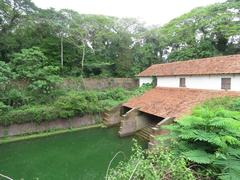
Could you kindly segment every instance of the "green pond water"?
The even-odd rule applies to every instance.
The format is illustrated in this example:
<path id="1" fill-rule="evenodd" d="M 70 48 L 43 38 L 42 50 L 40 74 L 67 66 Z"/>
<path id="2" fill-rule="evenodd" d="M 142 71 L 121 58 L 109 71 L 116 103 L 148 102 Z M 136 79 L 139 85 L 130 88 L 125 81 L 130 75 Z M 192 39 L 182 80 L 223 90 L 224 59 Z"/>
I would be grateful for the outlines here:
<path id="1" fill-rule="evenodd" d="M 108 129 L 104 128 L 94 128 L 91 129 L 72 132 L 35 139 L 0 145 L 0 173 L 8 176 L 16 180 L 24 179 L 25 180 L 75 180 L 81 179 L 85 180 L 96 179 L 104 179 L 105 174 L 109 163 L 116 153 L 122 150 L 128 158 L 131 154 L 131 147 L 133 143 L 133 137 L 123 138 L 118 137 L 117 128 L 112 128 Z M 116 166 L 117 162 L 124 159 L 121 153 L 113 162 L 112 167 Z M 138 141 L 142 146 L 146 148 L 146 143 L 142 141 Z"/>

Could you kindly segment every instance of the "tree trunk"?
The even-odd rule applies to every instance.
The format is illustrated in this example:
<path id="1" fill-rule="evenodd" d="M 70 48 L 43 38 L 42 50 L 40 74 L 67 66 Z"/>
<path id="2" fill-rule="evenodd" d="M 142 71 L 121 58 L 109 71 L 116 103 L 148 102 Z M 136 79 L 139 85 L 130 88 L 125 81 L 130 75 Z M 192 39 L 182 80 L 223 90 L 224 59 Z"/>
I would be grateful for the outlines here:
<path id="1" fill-rule="evenodd" d="M 84 65 L 85 57 L 85 45 L 83 41 L 82 57 L 81 65 L 81 69 L 82 73 L 81 72 L 82 76 L 81 74 L 82 80 L 83 88 L 86 89 L 83 76 Z"/>
<path id="2" fill-rule="evenodd" d="M 83 42 L 82 56 L 81 66 L 82 76 L 83 74 L 84 67 L 85 55 L 85 45 Z"/>
<path id="3" fill-rule="evenodd" d="M 63 68 L 64 59 L 63 50 L 63 37 L 61 37 L 61 67 Z"/>

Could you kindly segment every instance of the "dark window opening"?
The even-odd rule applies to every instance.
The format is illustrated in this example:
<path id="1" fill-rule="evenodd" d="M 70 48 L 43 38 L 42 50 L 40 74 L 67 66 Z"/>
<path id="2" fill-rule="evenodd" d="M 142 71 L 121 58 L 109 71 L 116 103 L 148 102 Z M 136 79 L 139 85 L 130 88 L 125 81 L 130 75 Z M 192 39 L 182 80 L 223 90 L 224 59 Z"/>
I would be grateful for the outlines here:
<path id="1" fill-rule="evenodd" d="M 228 90 L 232 89 L 231 88 L 231 78 L 222 78 L 221 81 L 221 89 Z"/>
<path id="2" fill-rule="evenodd" d="M 153 87 L 156 87 L 157 85 L 157 78 L 158 77 L 154 76 L 152 78 L 152 83 Z"/>
<path id="3" fill-rule="evenodd" d="M 179 86 L 182 87 L 186 87 L 186 83 L 185 78 L 180 78 L 180 82 Z"/>

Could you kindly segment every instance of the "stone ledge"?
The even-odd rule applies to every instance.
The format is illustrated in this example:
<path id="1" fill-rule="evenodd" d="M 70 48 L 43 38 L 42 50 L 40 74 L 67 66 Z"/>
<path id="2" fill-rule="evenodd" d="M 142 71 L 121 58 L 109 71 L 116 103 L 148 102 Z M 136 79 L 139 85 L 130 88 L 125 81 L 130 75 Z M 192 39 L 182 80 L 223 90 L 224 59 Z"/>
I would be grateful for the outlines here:
<path id="1" fill-rule="evenodd" d="M 68 119 L 59 119 L 52 121 L 47 122 L 43 122 L 39 124 L 31 122 L 30 123 L 18 124 L 13 124 L 9 126 L 5 127 L 4 126 L 0 126 L 0 138 L 3 137 L 8 137 L 26 134 L 30 134 L 35 133 L 47 131 L 54 129 L 54 130 L 59 129 L 78 128 L 83 126 L 92 125 L 96 124 L 98 117 L 97 119 L 96 115 L 86 115 L 82 117 L 76 117 Z"/>

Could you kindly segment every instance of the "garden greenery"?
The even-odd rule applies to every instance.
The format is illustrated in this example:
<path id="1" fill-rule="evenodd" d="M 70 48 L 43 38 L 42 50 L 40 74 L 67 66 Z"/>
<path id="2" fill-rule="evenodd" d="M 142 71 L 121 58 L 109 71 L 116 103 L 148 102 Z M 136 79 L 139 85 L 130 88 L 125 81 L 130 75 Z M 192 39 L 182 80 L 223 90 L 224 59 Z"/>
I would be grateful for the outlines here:
<path id="1" fill-rule="evenodd" d="M 41 50 L 41 49 L 37 47 L 33 47 L 33 48 L 26 49 L 22 49 L 20 53 L 17 53 L 13 54 L 13 57 L 11 62 L 11 66 L 13 70 L 17 75 L 18 80 L 24 80 L 28 82 L 29 84 L 29 89 L 36 93 L 47 94 L 48 94 L 53 90 L 54 90 L 56 86 L 61 80 L 59 73 L 60 68 L 58 66 L 48 65 L 48 60 L 47 58 Z"/>
<path id="2" fill-rule="evenodd" d="M 186 180 L 191 180 L 195 179 L 194 175 L 189 168 L 187 168 L 186 160 L 181 156 L 177 157 L 166 148 L 157 148 L 150 151 L 145 151 L 135 142 L 133 148 L 133 154 L 129 160 L 120 162 L 116 168 L 111 169 L 106 178 L 108 180 L 122 180 L 137 179 L 156 180 L 163 179 Z"/>
<path id="3" fill-rule="evenodd" d="M 13 75 L 15 75 L 12 71 L 12 70 L 9 65 L 2 61 L 0 61 L 0 92 L 4 91 L 7 85 L 9 84 L 10 80 L 12 80 L 15 76 Z"/>
<path id="4" fill-rule="evenodd" d="M 100 113 L 121 103 L 127 100 L 129 98 L 141 94 L 151 86 L 142 87 L 132 91 L 130 91 L 120 88 L 106 90 L 96 91 L 81 90 L 77 91 L 60 88 L 59 83 L 62 83 L 62 78 L 58 75 L 60 74 L 58 66 L 49 65 L 48 59 L 41 50 L 41 49 L 36 47 L 21 50 L 21 52 L 13 54 L 10 64 L 0 61 L 0 85 L 1 89 L 0 98 L 0 124 L 6 126 L 15 123 L 35 122 L 40 123 L 40 122 L 54 120 L 58 118 L 65 119 L 75 116 L 82 116 L 91 113 Z"/>
<path id="5" fill-rule="evenodd" d="M 175 156 L 182 156 L 197 166 L 196 170 L 202 171 L 212 177 L 229 180 L 239 179 L 240 171 L 240 111 L 239 113 L 240 105 L 240 99 L 226 98 L 222 98 L 211 100 L 202 105 L 195 108 L 190 116 L 187 116 L 179 120 L 173 125 L 164 126 L 164 129 L 170 130 L 170 135 L 162 136 L 158 138 L 165 146 L 167 142 Z"/>
<path id="6" fill-rule="evenodd" d="M 49 101 L 49 95 L 45 97 L 48 101 L 47 100 L 42 103 L 28 96 L 22 92 L 19 92 L 15 90 L 11 90 L 7 99 L 0 101 L 0 109 L 3 113 L 0 114 L 0 124 L 6 126 L 15 123 L 35 122 L 38 123 L 46 121 L 54 120 L 58 118 L 65 119 L 75 116 L 82 116 L 86 114 L 91 114 L 100 113 L 104 111 L 114 107 L 122 103 L 131 97 L 141 94 L 152 86 L 147 85 L 131 91 L 120 88 L 111 89 L 107 90 L 95 91 L 86 91 L 88 90 L 77 91 L 61 92 L 61 94 L 53 98 Z"/>

